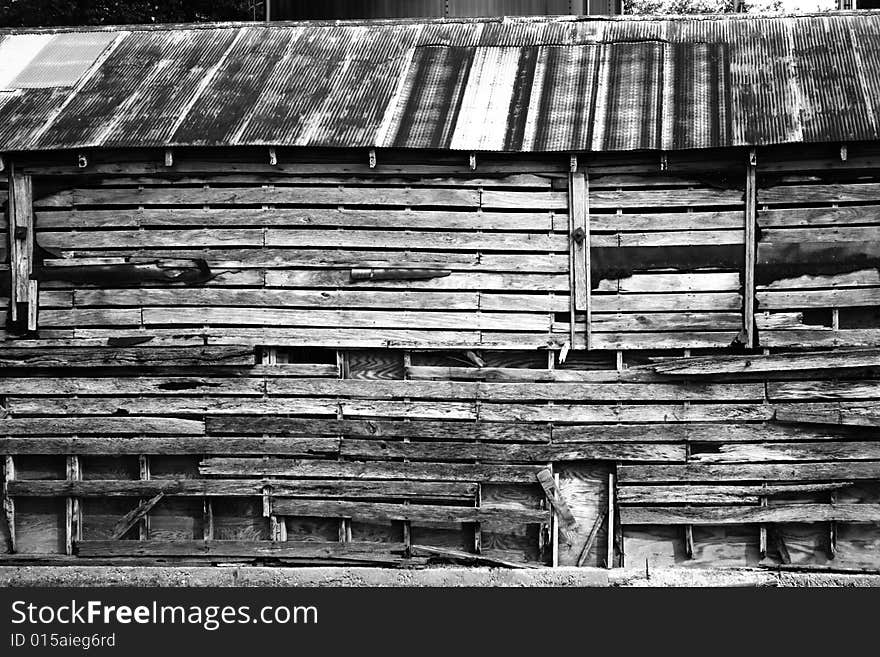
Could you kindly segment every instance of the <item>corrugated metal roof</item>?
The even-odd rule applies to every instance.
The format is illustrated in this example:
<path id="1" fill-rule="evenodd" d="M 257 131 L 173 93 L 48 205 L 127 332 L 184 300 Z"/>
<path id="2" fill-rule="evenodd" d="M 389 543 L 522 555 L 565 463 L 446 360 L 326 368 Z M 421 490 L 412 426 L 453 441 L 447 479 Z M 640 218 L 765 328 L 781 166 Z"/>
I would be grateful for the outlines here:
<path id="1" fill-rule="evenodd" d="M 388 147 L 525 152 L 666 150 L 808 142 L 875 140 L 880 136 L 880 13 L 862 12 L 795 17 L 549 18 L 331 23 L 243 24 L 0 33 L 0 86 L 13 91 L 0 91 L 0 151 L 79 148 L 256 145 L 334 147 Z"/>

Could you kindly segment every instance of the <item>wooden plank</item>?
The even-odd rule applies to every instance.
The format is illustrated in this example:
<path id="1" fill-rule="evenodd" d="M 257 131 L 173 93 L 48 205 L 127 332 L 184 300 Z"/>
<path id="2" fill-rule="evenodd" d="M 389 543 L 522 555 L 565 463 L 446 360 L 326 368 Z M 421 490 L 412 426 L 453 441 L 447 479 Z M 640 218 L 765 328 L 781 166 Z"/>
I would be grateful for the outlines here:
<path id="1" fill-rule="evenodd" d="M 673 212 L 651 213 L 626 212 L 610 214 L 599 214 L 595 213 L 590 215 L 590 224 L 593 231 L 600 233 L 610 232 L 619 233 L 631 232 L 674 231 L 741 230 L 744 226 L 742 212 L 721 210 L 713 211 Z"/>
<path id="2" fill-rule="evenodd" d="M 9 554 L 18 552 L 17 527 L 15 508 L 15 502 L 8 491 L 8 486 L 15 481 L 16 474 L 15 461 L 13 455 L 4 454 L 4 485 L 2 497 L 4 517 L 6 525 L 9 544 L 8 549 Z"/>
<path id="3" fill-rule="evenodd" d="M 289 541 L 281 543 L 268 541 L 203 540 L 151 541 L 120 541 L 86 540 L 77 543 L 77 555 L 84 558 L 126 556 L 149 556 L 180 557 L 189 556 L 295 558 L 328 559 L 383 560 L 383 555 L 403 554 L 402 544 L 350 543 L 308 541 Z"/>
<path id="4" fill-rule="evenodd" d="M 230 415 L 226 416 L 210 416 L 205 419 L 209 434 L 280 434 L 288 436 L 343 436 L 380 439 L 385 438 L 417 438 L 425 440 L 463 440 L 526 442 L 549 442 L 551 429 L 547 426 L 525 426 L 519 423 L 483 423 L 460 421 L 369 419 L 318 419 L 304 418 Z"/>
<path id="5" fill-rule="evenodd" d="M 717 443 L 809 441 L 842 441 L 855 439 L 851 430 L 844 427 L 802 426 L 798 427 L 776 424 L 726 422 L 722 423 L 707 422 L 682 424 L 660 423 L 617 425 L 558 425 L 553 427 L 552 438 L 554 443 L 604 441 L 619 442 L 670 442 Z"/>
<path id="6" fill-rule="evenodd" d="M 880 183 L 836 183 L 832 184 L 796 185 L 780 185 L 760 188 L 758 195 L 758 201 L 762 204 L 838 203 L 849 202 L 870 201 L 880 199 Z"/>
<path id="7" fill-rule="evenodd" d="M 645 381 L 661 381 L 665 378 L 648 369 L 640 368 L 631 368 L 624 370 L 609 370 L 548 369 L 513 367 L 496 367 L 422 366 L 407 367 L 408 378 L 419 380 L 472 380 L 505 382 L 568 383 L 615 383 Z"/>
<path id="8" fill-rule="evenodd" d="M 264 394 L 266 381 L 263 377 L 245 378 L 221 377 L 161 377 L 140 376 L 132 377 L 11 377 L 0 379 L 0 395 L 19 396 L 68 395 L 150 395 L 173 396 L 203 395 L 220 396 L 226 395 L 243 396 L 251 395 L 260 396 Z"/>
<path id="9" fill-rule="evenodd" d="M 349 269 L 272 269 L 265 273 L 266 287 L 319 288 L 385 288 L 415 290 L 500 290 L 507 291 L 566 292 L 570 289 L 567 274 L 508 273 L 470 272 L 454 271 L 448 276 L 426 280 L 413 280 L 409 281 L 387 280 L 353 281 Z"/>
<path id="10" fill-rule="evenodd" d="M 828 402 L 826 403 L 780 404 L 775 407 L 775 417 L 776 421 L 796 424 L 807 423 L 865 426 L 873 427 L 880 426 L 880 402 Z"/>
<path id="11" fill-rule="evenodd" d="M 662 374 L 689 375 L 722 375 L 763 373 L 799 370 L 819 370 L 875 367 L 880 365 L 880 350 L 876 349 L 846 349 L 805 353 L 788 353 L 761 355 L 718 356 L 666 359 L 658 359 L 653 366 L 654 370 Z"/>
<path id="12" fill-rule="evenodd" d="M 618 247 L 670 247 L 674 246 L 689 247 L 694 247 L 716 245 L 741 245 L 744 240 L 744 230 L 730 230 L 664 231 L 656 230 L 652 232 L 604 234 L 596 233 L 591 236 L 591 246 L 611 248 Z"/>
<path id="13" fill-rule="evenodd" d="M 759 210 L 758 219 L 762 231 L 767 228 L 797 228 L 818 226 L 837 227 L 852 224 L 870 224 L 877 221 L 874 206 L 844 206 L 840 207 L 766 209 Z M 783 231 L 775 231 L 778 235 Z"/>
<path id="14" fill-rule="evenodd" d="M 362 205 L 439 206 L 480 207 L 480 194 L 479 190 L 432 188 L 392 188 L 265 186 L 243 187 L 179 187 L 112 188 L 108 187 L 71 189 L 36 199 L 35 206 L 39 208 L 110 205 L 153 206 L 162 205 L 178 206 L 209 205 L 279 205 L 284 204 L 346 206 Z M 545 200 L 546 207 L 551 207 L 554 193 L 526 193 L 528 198 Z M 498 208 L 519 207 L 508 202 L 491 205 Z M 544 208 L 543 204 L 539 203 L 531 207 Z M 509 192 L 495 192 L 503 197 Z"/>
<path id="15" fill-rule="evenodd" d="M 671 293 L 649 294 L 592 294 L 591 299 L 593 313 L 661 312 L 708 311 L 736 311 L 742 308 L 742 296 L 737 292 L 711 292 L 707 293 Z"/>
<path id="16" fill-rule="evenodd" d="M 556 214 L 555 218 L 548 212 L 497 212 L 351 209 L 347 208 L 207 208 L 203 209 L 181 208 L 151 208 L 135 210 L 122 209 L 106 210 L 45 211 L 36 213 L 36 226 L 39 231 L 51 229 L 143 228 L 202 226 L 208 228 L 260 226 L 345 228 L 382 228 L 391 225 L 401 229 L 425 229 L 475 231 L 483 230 L 500 231 L 528 231 L 543 233 L 564 229 L 559 222 L 566 219 L 565 213 Z M 727 228 L 727 224 L 721 221 L 722 225 L 705 227 Z"/>
<path id="17" fill-rule="evenodd" d="M 467 564 L 511 568 L 533 568 L 537 566 L 529 564 L 490 557 L 480 554 L 474 554 L 452 549 L 439 547 L 413 544 L 410 547 L 412 554 L 430 557 L 437 557 L 456 562 L 462 562 Z"/>
<path id="18" fill-rule="evenodd" d="M 339 453 L 339 440 L 335 438 L 301 438 L 297 439 L 258 437 L 154 436 L 150 437 L 136 436 L 115 436 L 111 437 L 63 436 L 57 437 L 42 436 L 25 438 L 17 437 L 0 437 L 0 447 L 10 454 L 23 455 L 75 454 L 82 455 L 138 455 L 143 454 L 166 455 L 203 455 L 207 454 L 238 455 L 258 455 L 267 454 L 304 457 Z"/>
<path id="19" fill-rule="evenodd" d="M 590 305 L 589 301 L 590 293 L 589 249 L 591 242 L 589 216 L 589 202 L 587 176 L 583 171 L 569 174 L 569 212 L 570 226 L 569 247 L 572 251 L 573 257 L 572 265 L 573 269 L 573 295 L 575 299 L 574 311 L 585 312 L 587 316 L 587 325 L 589 326 Z"/>
<path id="20" fill-rule="evenodd" d="M 742 504 L 758 505 L 761 498 L 838 490 L 852 485 L 853 482 L 845 482 L 804 484 L 762 485 L 715 485 L 711 484 L 695 485 L 686 484 L 676 485 L 625 485 L 618 488 L 618 499 L 621 504 L 643 505 L 660 504 L 710 504 L 719 505 Z"/>
<path id="21" fill-rule="evenodd" d="M 252 348 L 229 346 L 212 346 L 191 348 L 155 348 L 151 347 L 117 348 L 73 348 L 39 349 L 4 348 L 0 354 L 0 368 L 109 367 L 156 366 L 168 367 L 253 365 L 254 361 Z"/>
<path id="22" fill-rule="evenodd" d="M 547 501 L 553 508 L 558 517 L 567 525 L 575 525 L 577 522 L 560 491 L 550 468 L 544 468 L 538 472 L 536 476 L 539 483 L 544 491 Z"/>
<path id="23" fill-rule="evenodd" d="M 768 285 L 758 287 L 759 292 L 796 289 L 846 288 L 880 286 L 880 272 L 876 269 L 861 269 L 855 271 L 829 275 L 817 276 L 805 275 L 771 281 Z"/>
<path id="24" fill-rule="evenodd" d="M 143 309 L 143 325 L 198 325 L 211 324 L 249 326 L 264 326 L 338 327 L 342 326 L 388 328 L 465 329 L 489 329 L 515 331 L 538 331 L 550 329 L 550 316 L 525 313 L 498 313 L 387 311 L 304 310 L 263 308 L 235 308 L 201 307 L 197 309 L 173 307 L 152 307 Z"/>
<path id="25" fill-rule="evenodd" d="M 392 397 L 431 398 L 458 400 L 480 399 L 489 402 L 535 400 L 554 400 L 565 401 L 573 399 L 595 401 L 657 400 L 732 401 L 761 401 L 764 397 L 763 384 L 759 383 L 571 383 L 567 382 L 545 383 L 402 380 L 372 381 L 287 378 L 266 380 L 266 394 L 274 396 L 331 396 L 380 399 Z"/>
<path id="26" fill-rule="evenodd" d="M 8 230 L 10 249 L 9 259 L 10 265 L 10 313 L 12 322 L 29 331 L 35 331 L 37 327 L 37 282 L 31 278 L 34 271 L 34 236 L 32 188 L 31 177 L 12 168 L 9 177 L 8 215 L 10 224 Z"/>
<path id="27" fill-rule="evenodd" d="M 744 343 L 747 348 L 751 349 L 755 347 L 756 338 L 755 329 L 755 281 L 757 226 L 756 206 L 757 186 L 756 173 L 757 167 L 755 149 L 750 149 L 749 154 L 749 160 L 746 166 L 745 201 L 745 260 L 743 306 L 743 317 Z"/>
<path id="28" fill-rule="evenodd" d="M 762 229 L 761 236 L 761 241 L 768 244 L 778 245 L 787 244 L 798 244 L 806 242 L 818 242 L 831 244 L 847 242 L 875 242 L 880 241 L 880 226 L 830 226 L 828 227 L 791 228 L 774 228 Z"/>
<path id="29" fill-rule="evenodd" d="M 692 405 L 656 404 L 579 405 L 565 404 L 546 405 L 508 404 L 492 404 L 481 402 L 479 419 L 487 421 L 562 422 L 699 422 L 726 421 L 756 421 L 772 419 L 773 409 L 762 404 L 696 404 Z"/>
<path id="30" fill-rule="evenodd" d="M 604 209 L 633 208 L 698 207 L 719 206 L 741 206 L 743 202 L 743 194 L 741 190 L 727 190 L 711 188 L 685 189 L 674 188 L 670 189 L 651 189 L 641 190 L 629 189 L 607 190 L 591 190 L 591 207 Z"/>
<path id="31" fill-rule="evenodd" d="M 340 454 L 346 457 L 362 459 L 380 459 L 403 458 L 415 460 L 450 461 L 475 460 L 481 462 L 522 462 L 529 463 L 599 460 L 653 462 L 684 462 L 686 458 L 684 445 L 666 445 L 627 443 L 617 444 L 600 442 L 554 445 L 526 444 L 470 444 L 458 442 L 437 443 L 433 442 L 394 442 L 371 440 L 363 441 L 344 439 L 340 446 Z"/>
<path id="32" fill-rule="evenodd" d="M 451 481 L 475 481 L 489 483 L 531 483 L 535 481 L 537 466 L 490 465 L 381 462 L 347 462 L 312 460 L 275 459 L 270 460 L 239 458 L 206 458 L 199 465 L 200 474 L 208 476 L 278 476 L 312 478 L 378 479 L 383 480 L 389 479 Z"/>
<path id="33" fill-rule="evenodd" d="M 643 506 L 621 506 L 621 523 L 629 525 L 656 524 L 660 525 L 679 524 L 712 525 L 791 522 L 796 523 L 809 523 L 835 521 L 872 523 L 880 520 L 880 504 L 796 504 L 765 506 Z"/>
<path id="34" fill-rule="evenodd" d="M 677 273 L 635 273 L 631 276 L 619 279 L 602 279 L 596 288 L 595 292 L 630 293 L 661 292 L 665 293 L 680 292 L 703 292 L 738 291 L 740 287 L 740 275 L 736 272 L 705 272 Z"/>
<path id="35" fill-rule="evenodd" d="M 452 523 L 498 521 L 514 523 L 540 523 L 549 521 L 549 513 L 545 510 L 513 506 L 494 508 L 416 504 L 397 504 L 370 502 L 329 501 L 319 500 L 299 500 L 276 497 L 273 501 L 273 512 L 281 516 L 340 517 L 356 521 L 406 521 Z"/>
<path id="36" fill-rule="evenodd" d="M 619 313 L 613 314 L 595 313 L 592 318 L 592 330 L 597 333 L 603 332 L 632 332 L 683 331 L 687 332 L 708 331 L 738 331 L 742 326 L 742 314 L 730 312 L 679 312 L 675 313 L 656 312 L 652 313 Z"/>
<path id="37" fill-rule="evenodd" d="M 116 540 L 122 539 L 128 531 L 132 529 L 164 496 L 164 492 L 159 492 L 148 500 L 142 502 L 134 509 L 125 515 L 113 528 L 111 539 Z"/>
<path id="38" fill-rule="evenodd" d="M 836 289 L 812 290 L 769 290 L 758 292 L 757 298 L 762 310 L 813 308 L 854 307 L 875 306 L 880 305 L 880 288 L 834 288 Z"/>
<path id="39" fill-rule="evenodd" d="M 374 481 L 344 480 L 216 479 L 153 479 L 149 480 L 21 480 L 8 482 L 8 495 L 15 497 L 60 497 L 71 496 L 89 498 L 153 496 L 161 492 L 167 497 L 175 496 L 192 497 L 208 496 L 217 497 L 255 497 L 261 495 L 264 486 L 270 486 L 273 495 L 279 497 L 350 498 L 439 500 L 470 502 L 476 500 L 477 484 L 466 482 L 444 482 L 393 480 Z"/>
<path id="40" fill-rule="evenodd" d="M 708 348 L 717 349 L 727 349 L 736 339 L 738 334 L 730 330 L 705 332 L 695 331 L 664 333 L 639 332 L 625 333 L 609 333 L 594 331 L 592 338 L 594 350 L 643 350 Z"/>
<path id="41" fill-rule="evenodd" d="M 847 399 L 865 399 L 880 398 L 880 379 L 852 380 L 845 380 L 830 379 L 826 380 L 790 381 L 767 381 L 767 397 L 773 401 L 786 400 L 801 401 Z"/>
<path id="42" fill-rule="evenodd" d="M 711 464 L 665 465 L 622 465 L 617 468 L 621 484 L 682 481 L 691 482 L 757 481 L 755 482 L 814 481 L 843 480 L 848 481 L 880 479 L 880 462 L 866 462 L 824 463 L 756 464 L 715 465 Z"/>
<path id="43" fill-rule="evenodd" d="M 824 441 L 815 443 L 807 442 L 790 443 L 776 442 L 769 444 L 748 444 L 720 445 L 717 450 L 709 453 L 691 453 L 688 461 L 692 463 L 745 463 L 815 461 L 880 460 L 880 443 L 875 441 L 845 442 Z"/>
<path id="44" fill-rule="evenodd" d="M 124 434 L 136 434 L 203 435 L 205 428 L 204 421 L 159 417 L 95 417 L 21 418 L 8 418 L 0 418 L 0 434 L 13 435 L 56 435 L 113 433 Z"/>

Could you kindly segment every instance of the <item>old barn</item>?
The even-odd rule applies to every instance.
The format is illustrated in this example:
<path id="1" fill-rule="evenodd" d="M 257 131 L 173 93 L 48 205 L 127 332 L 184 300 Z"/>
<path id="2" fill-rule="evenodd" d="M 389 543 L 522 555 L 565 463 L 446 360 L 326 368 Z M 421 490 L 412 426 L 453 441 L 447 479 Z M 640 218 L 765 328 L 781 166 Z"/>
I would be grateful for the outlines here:
<path id="1" fill-rule="evenodd" d="M 9 190 L 2 193 L 0 440 L 4 477 L 0 564 L 217 564 L 420 566 L 439 562 L 521 566 L 793 566 L 880 569 L 880 12 L 794 17 L 452 19 L 12 30 L 0 33 L 0 152 Z"/>

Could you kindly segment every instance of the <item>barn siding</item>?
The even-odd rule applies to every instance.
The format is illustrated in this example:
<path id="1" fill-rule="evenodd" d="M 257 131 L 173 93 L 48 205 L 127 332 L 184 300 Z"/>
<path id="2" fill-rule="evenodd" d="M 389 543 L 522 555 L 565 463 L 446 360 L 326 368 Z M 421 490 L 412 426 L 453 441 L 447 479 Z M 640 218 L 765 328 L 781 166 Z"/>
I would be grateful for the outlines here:
<path id="1" fill-rule="evenodd" d="M 7 549 L 26 555 L 72 554 L 83 560 L 242 561 L 420 564 L 438 550 L 521 564 L 654 564 L 753 565 L 759 562 L 827 563 L 876 568 L 879 456 L 871 438 L 878 395 L 873 351 L 843 351 L 823 357 L 825 346 L 875 346 L 871 323 L 873 166 L 870 159 L 758 160 L 757 351 L 741 346 L 745 269 L 745 157 L 738 156 L 662 172 L 650 157 L 580 164 L 588 182 L 591 328 L 587 350 L 586 315 L 575 312 L 575 344 L 571 336 L 568 161 L 485 160 L 472 172 L 447 156 L 422 162 L 387 161 L 375 169 L 319 159 L 272 168 L 253 162 L 177 158 L 172 168 L 125 161 L 97 161 L 84 171 L 46 164 L 23 168 L 33 178 L 36 241 L 39 246 L 39 333 L 7 331 L 0 359 Z M 351 282 L 350 269 L 403 267 L 451 272 L 428 280 Z M 549 466 L 577 524 L 555 521 L 537 474 Z M 185 272 L 189 282 L 133 281 L 141 274 L 111 269 L 122 262 L 159 265 L 157 277 Z M 868 254 L 853 269 L 837 249 Z M 795 244 L 813 260 L 797 259 L 781 244 Z M 837 324 L 807 324 L 818 311 Z M 119 524 L 141 502 L 146 512 Z M 771 301 L 794 292 L 796 301 Z"/>

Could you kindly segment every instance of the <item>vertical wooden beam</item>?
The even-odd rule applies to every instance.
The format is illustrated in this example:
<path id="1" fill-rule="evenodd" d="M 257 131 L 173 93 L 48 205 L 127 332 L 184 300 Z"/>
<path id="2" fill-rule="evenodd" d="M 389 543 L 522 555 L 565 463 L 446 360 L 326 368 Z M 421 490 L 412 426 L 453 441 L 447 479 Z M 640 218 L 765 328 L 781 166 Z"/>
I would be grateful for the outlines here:
<path id="1" fill-rule="evenodd" d="M 31 176 L 20 174 L 13 165 L 9 174 L 9 190 L 8 205 L 11 282 L 10 307 L 11 320 L 15 326 L 31 331 L 37 330 L 38 288 L 37 281 L 31 279 L 34 268 L 33 258 L 34 248 L 34 227 Z"/>
<path id="2" fill-rule="evenodd" d="M 351 520 L 348 518 L 340 518 L 338 529 L 338 542 L 351 542 L 352 538 L 351 525 Z M 336 350 L 336 356 L 338 375 L 340 379 L 346 378 L 348 370 L 347 357 L 347 353 L 341 350 Z M 343 414 L 341 405 L 337 398 L 337 420 L 343 420 Z M 344 441 L 344 436 L 340 435 L 337 438 Z"/>
<path id="3" fill-rule="evenodd" d="M 551 552 L 552 556 L 551 561 L 552 567 L 559 567 L 559 527 L 560 523 L 555 504 L 551 505 Z M 559 474 L 553 474 L 553 481 L 555 485 L 555 489 L 558 490 L 559 482 Z M 548 468 L 552 468 L 552 464 L 548 464 Z"/>
<path id="4" fill-rule="evenodd" d="M 745 197 L 745 229 L 744 233 L 745 247 L 744 307 L 743 318 L 743 326 L 745 342 L 745 346 L 750 349 L 755 347 L 755 279 L 757 227 L 757 213 L 756 209 L 757 197 L 756 171 L 757 165 L 755 149 L 750 149 L 746 172 Z"/>
<path id="5" fill-rule="evenodd" d="M 73 549 L 76 542 L 81 539 L 81 512 L 79 499 L 74 497 L 67 497 L 65 501 L 65 554 L 69 556 L 73 554 Z M 70 455 L 66 457 L 66 479 L 69 481 L 79 481 L 81 478 L 81 466 L 79 457 Z"/>
<path id="6" fill-rule="evenodd" d="M 610 569 L 614 567 L 614 542 L 615 526 L 614 519 L 615 475 L 610 471 L 608 481 L 608 494 L 607 517 L 608 517 L 607 536 L 606 567 Z"/>
<path id="7" fill-rule="evenodd" d="M 589 247 L 590 241 L 589 218 L 588 181 L 586 172 L 571 172 L 569 176 L 569 215 L 571 264 L 572 274 L 570 278 L 572 285 L 571 321 L 574 328 L 576 313 L 581 312 L 585 313 L 586 323 L 586 347 L 590 348 L 591 324 L 590 281 L 590 264 Z M 572 348 L 574 348 L 574 329 L 572 328 Z"/>
<path id="8" fill-rule="evenodd" d="M 139 455 L 139 479 L 142 481 L 149 481 L 151 478 L 149 455 Z M 150 536 L 150 520 L 148 512 L 141 519 L 138 524 L 139 528 L 139 540 L 149 540 Z M 140 505 L 146 502 L 146 498 L 141 498 L 139 501 Z"/>
<path id="9" fill-rule="evenodd" d="M 404 520 L 402 523 L 402 539 L 406 551 L 406 555 L 410 555 L 410 549 L 412 544 L 411 529 L 411 522 Z M 403 376 L 404 380 L 409 379 L 409 372 L 412 365 L 412 352 L 409 350 L 404 350 L 402 354 L 403 364 Z M 409 437 L 404 437 L 402 442 L 410 442 Z M 411 400 L 405 397 L 403 402 L 407 403 Z M 408 422 L 411 420 L 407 417 L 403 422 Z M 407 463 L 407 458 L 402 461 Z M 404 501 L 404 504 L 408 504 L 408 501 Z"/>
<path id="10" fill-rule="evenodd" d="M 13 456 L 5 455 L 4 472 L 3 503 L 4 513 L 9 534 L 9 549 L 10 553 L 16 553 L 17 549 L 15 511 L 14 499 L 8 495 L 8 488 L 7 484 L 15 479 L 15 465 Z"/>

